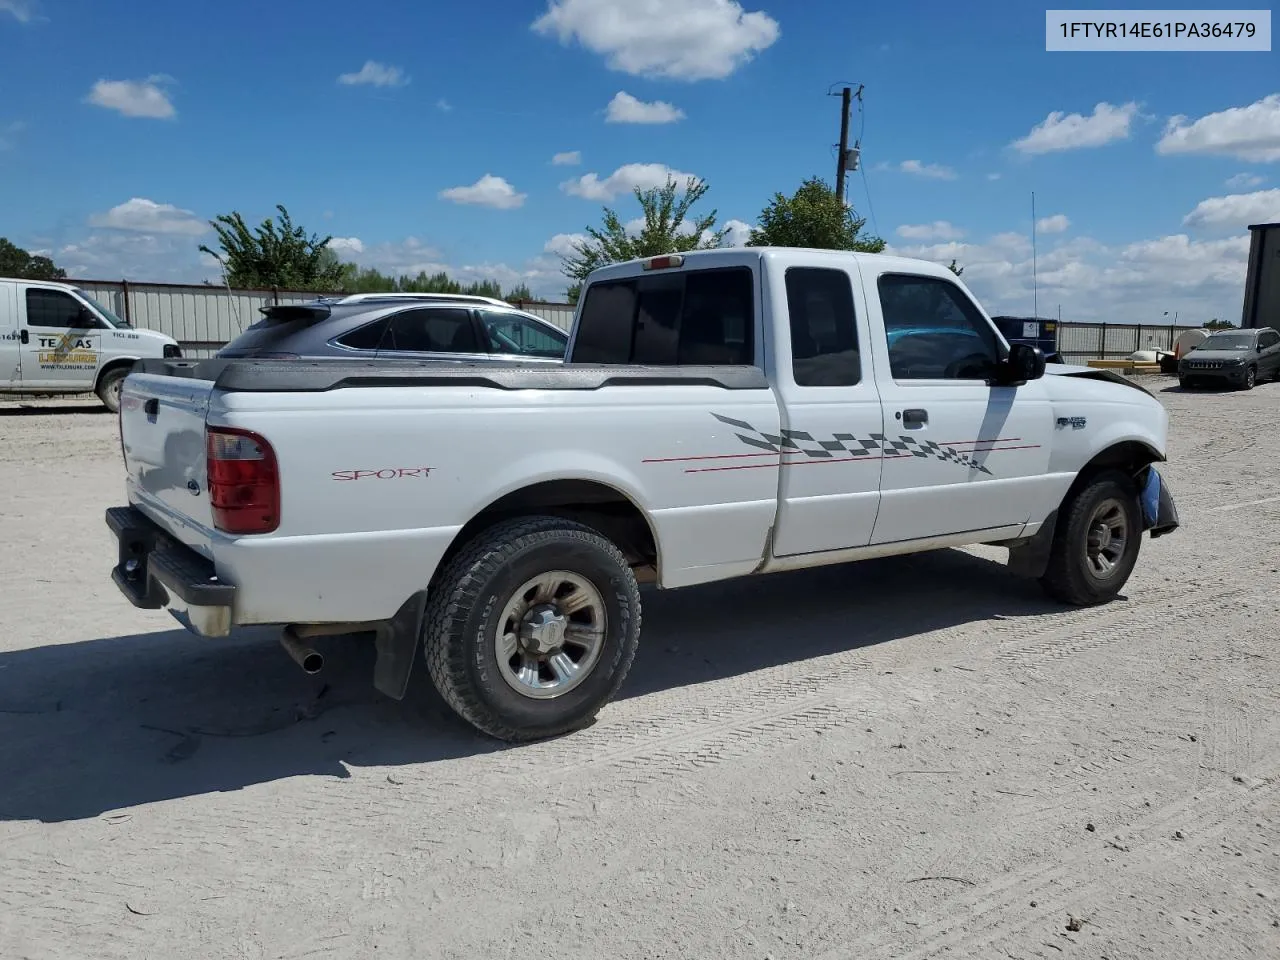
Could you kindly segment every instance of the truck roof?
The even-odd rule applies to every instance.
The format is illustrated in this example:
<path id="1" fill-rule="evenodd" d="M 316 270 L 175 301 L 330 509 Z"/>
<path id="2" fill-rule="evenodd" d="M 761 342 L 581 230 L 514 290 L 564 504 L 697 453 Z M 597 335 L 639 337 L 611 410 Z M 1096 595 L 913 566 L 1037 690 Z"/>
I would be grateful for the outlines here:
<path id="1" fill-rule="evenodd" d="M 799 265 L 811 265 L 827 263 L 834 266 L 849 260 L 874 262 L 878 269 L 899 270 L 906 272 L 943 277 L 964 283 L 941 264 L 931 261 L 892 255 L 812 248 L 767 247 L 729 247 L 692 251 L 664 256 L 634 259 L 601 267 L 590 275 L 588 282 L 604 279 L 625 277 L 665 269 L 712 268 L 718 266 L 740 265 L 754 261 L 774 260 Z M 658 265 L 654 261 L 674 260 L 678 258 L 680 262 Z"/>

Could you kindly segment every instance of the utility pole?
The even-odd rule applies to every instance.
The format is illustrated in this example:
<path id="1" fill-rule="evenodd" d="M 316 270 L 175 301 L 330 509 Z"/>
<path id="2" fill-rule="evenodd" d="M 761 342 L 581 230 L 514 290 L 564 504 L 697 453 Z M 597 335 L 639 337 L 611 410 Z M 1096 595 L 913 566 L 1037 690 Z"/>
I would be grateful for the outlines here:
<path id="1" fill-rule="evenodd" d="M 850 108 L 852 91 L 850 87 L 846 86 L 842 88 L 842 110 L 839 149 L 837 165 L 835 192 L 837 197 L 843 201 L 845 195 L 844 188 L 848 150 L 848 133 Z"/>
<path id="2" fill-rule="evenodd" d="M 1032 245 L 1033 285 L 1033 314 L 1038 320 L 1038 290 L 1036 264 L 1036 226 L 1035 199 L 1034 191 L 1031 194 Z"/>

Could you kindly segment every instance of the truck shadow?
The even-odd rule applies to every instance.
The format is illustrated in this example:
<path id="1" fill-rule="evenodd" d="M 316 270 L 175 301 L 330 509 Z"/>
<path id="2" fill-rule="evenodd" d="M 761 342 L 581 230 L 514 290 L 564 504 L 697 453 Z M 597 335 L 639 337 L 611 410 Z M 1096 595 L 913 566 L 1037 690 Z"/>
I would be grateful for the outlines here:
<path id="1" fill-rule="evenodd" d="M 0 417 L 41 416 L 47 416 L 93 414 L 108 414 L 107 408 L 100 403 L 87 402 L 73 405 L 64 403 L 60 404 L 38 405 L 34 402 L 24 402 L 20 404 L 12 403 L 6 403 L 0 404 Z"/>
<path id="2" fill-rule="evenodd" d="M 397 704 L 372 690 L 373 651 L 369 645 L 338 637 L 324 641 L 325 673 L 306 677 L 279 648 L 273 631 L 251 630 L 226 641 L 206 641 L 175 630 L 19 650 L 0 654 L 0 819 L 54 822 L 87 818 L 139 804 L 237 789 L 299 775 L 350 776 L 349 768 L 434 763 L 513 748 L 477 734 L 450 713 L 419 663 L 407 700 Z M 710 585 L 673 592 L 647 591 L 641 651 L 620 697 L 635 697 L 991 618 L 1029 616 L 1054 610 L 1035 586 L 1011 577 L 1003 565 L 953 550 Z"/>

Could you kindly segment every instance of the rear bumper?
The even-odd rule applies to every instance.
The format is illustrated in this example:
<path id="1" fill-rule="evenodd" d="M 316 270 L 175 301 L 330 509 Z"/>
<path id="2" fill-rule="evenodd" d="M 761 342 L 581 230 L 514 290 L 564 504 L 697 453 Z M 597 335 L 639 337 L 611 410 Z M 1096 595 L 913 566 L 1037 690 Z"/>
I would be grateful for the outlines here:
<path id="1" fill-rule="evenodd" d="M 232 628 L 236 586 L 219 581 L 212 562 L 170 537 L 157 525 L 134 507 L 114 507 L 106 510 L 105 521 L 118 542 L 118 562 L 112 572 L 112 580 L 134 606 L 145 609 L 166 609 L 190 631 L 206 637 L 225 637 Z"/>

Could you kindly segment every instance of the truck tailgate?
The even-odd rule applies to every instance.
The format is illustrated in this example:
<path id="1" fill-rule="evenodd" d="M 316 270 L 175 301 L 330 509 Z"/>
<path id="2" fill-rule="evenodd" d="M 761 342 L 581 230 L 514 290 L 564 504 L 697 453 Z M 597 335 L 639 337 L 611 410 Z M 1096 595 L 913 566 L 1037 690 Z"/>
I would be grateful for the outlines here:
<path id="1" fill-rule="evenodd" d="M 175 538 L 211 558 L 212 511 L 207 490 L 205 423 L 213 382 L 208 380 L 135 373 L 129 376 L 122 387 L 120 414 L 121 435 L 130 501 Z"/>

